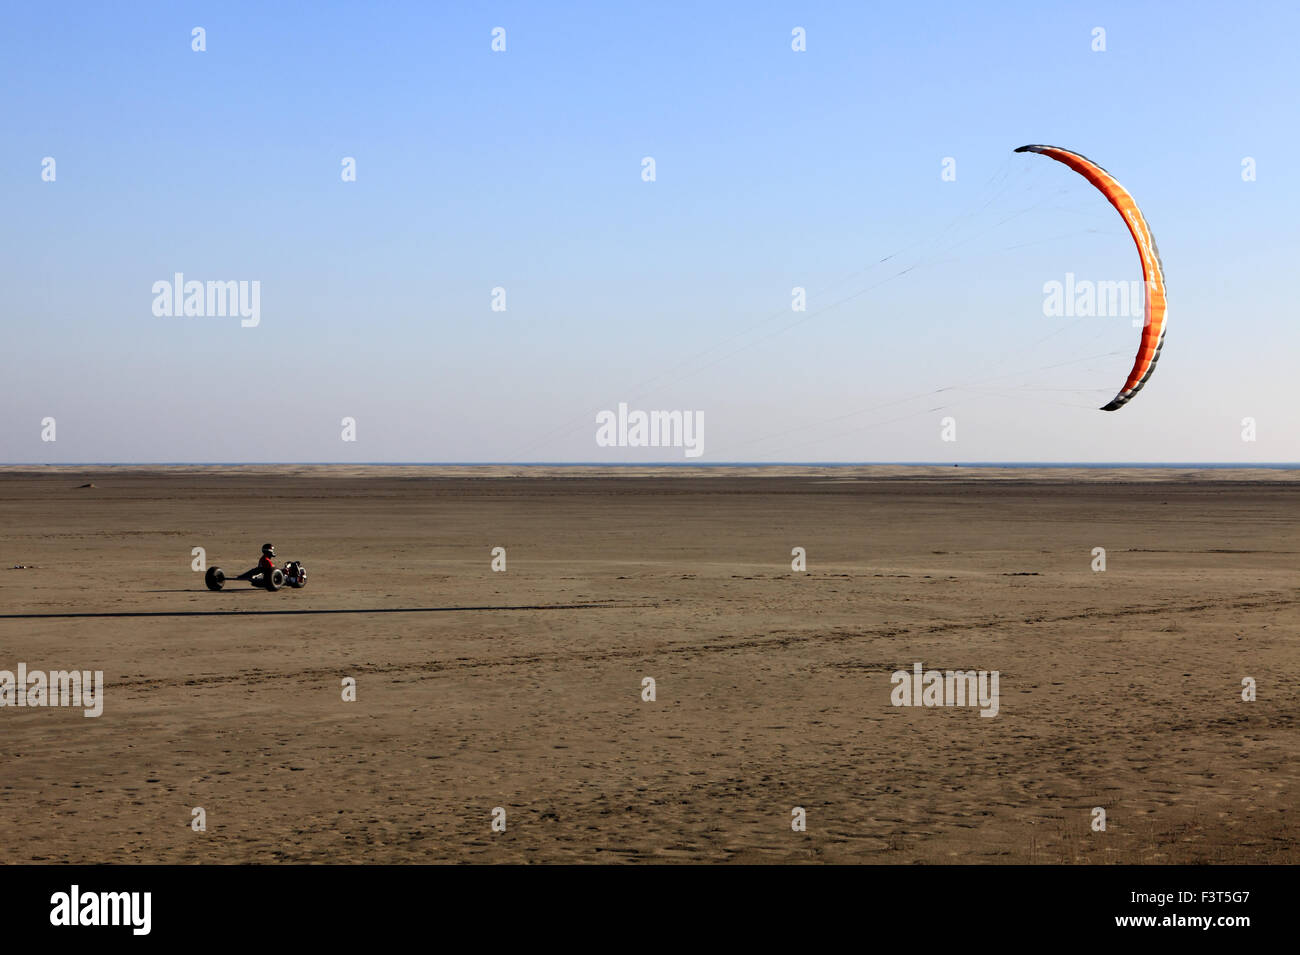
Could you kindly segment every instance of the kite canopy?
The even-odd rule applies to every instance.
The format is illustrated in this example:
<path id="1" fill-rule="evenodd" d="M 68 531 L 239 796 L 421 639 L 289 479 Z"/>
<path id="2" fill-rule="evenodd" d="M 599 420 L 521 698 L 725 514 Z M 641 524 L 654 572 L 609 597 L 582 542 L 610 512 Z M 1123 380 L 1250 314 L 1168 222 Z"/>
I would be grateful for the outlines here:
<path id="1" fill-rule="evenodd" d="M 1155 241 L 1144 217 L 1130 193 L 1106 170 L 1080 154 L 1064 148 L 1044 145 L 1025 145 L 1014 151 L 1038 153 L 1062 163 L 1080 174 L 1101 191 L 1122 216 L 1136 244 L 1141 262 L 1145 288 L 1145 322 L 1135 362 L 1123 387 L 1113 400 L 1100 410 L 1115 411 L 1122 407 L 1140 391 L 1152 375 L 1162 347 L 1165 332 L 1167 306 L 1163 268 Z"/>

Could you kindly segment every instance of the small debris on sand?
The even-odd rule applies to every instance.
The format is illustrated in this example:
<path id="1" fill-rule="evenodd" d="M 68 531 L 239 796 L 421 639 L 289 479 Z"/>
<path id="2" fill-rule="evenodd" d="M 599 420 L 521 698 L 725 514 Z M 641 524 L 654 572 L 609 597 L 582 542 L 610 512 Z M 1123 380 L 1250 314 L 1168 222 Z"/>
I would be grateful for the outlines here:
<path id="1" fill-rule="evenodd" d="M 97 486 L 93 483 L 85 483 L 87 484 L 80 485 L 78 489 L 85 488 L 94 488 Z"/>

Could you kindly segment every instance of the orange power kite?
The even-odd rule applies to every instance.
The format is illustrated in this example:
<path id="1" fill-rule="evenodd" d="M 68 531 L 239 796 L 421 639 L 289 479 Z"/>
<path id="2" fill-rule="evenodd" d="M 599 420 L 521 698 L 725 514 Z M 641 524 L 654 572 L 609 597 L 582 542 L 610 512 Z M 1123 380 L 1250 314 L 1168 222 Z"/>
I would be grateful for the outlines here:
<path id="1" fill-rule="evenodd" d="M 1156 244 L 1144 216 L 1129 192 L 1106 170 L 1080 154 L 1064 148 L 1044 145 L 1025 145 L 1014 151 L 1039 153 L 1064 164 L 1084 177 L 1104 194 L 1107 199 L 1121 214 L 1136 244 L 1141 261 L 1145 290 L 1145 322 L 1135 362 L 1123 387 L 1113 400 L 1100 410 L 1114 411 L 1124 406 L 1142 389 L 1154 371 L 1164 340 L 1167 306 L 1164 273 Z"/>

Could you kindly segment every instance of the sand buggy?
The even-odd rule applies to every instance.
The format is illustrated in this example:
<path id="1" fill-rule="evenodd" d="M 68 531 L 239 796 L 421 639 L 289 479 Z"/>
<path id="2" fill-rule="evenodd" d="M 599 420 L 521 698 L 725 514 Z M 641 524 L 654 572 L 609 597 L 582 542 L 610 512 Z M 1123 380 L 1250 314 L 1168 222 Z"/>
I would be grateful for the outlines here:
<path id="1" fill-rule="evenodd" d="M 276 567 L 268 571 L 251 570 L 232 578 L 228 578 L 220 567 L 212 567 L 207 570 L 205 576 L 205 583 L 209 590 L 221 591 L 228 579 L 249 581 L 254 587 L 266 589 L 273 592 L 286 585 L 295 588 L 305 587 L 307 577 L 305 568 L 300 561 L 289 561 L 281 567 Z"/>

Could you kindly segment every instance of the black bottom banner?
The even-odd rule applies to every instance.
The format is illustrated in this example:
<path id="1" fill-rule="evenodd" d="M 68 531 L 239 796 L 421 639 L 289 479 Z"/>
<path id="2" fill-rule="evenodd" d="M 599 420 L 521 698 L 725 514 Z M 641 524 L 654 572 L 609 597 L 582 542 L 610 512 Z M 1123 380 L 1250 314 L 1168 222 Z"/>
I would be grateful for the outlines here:
<path id="1" fill-rule="evenodd" d="M 1227 945 L 1283 931 L 1294 918 L 1288 909 L 1293 871 L 1285 867 L 837 867 L 798 870 L 744 867 L 621 867 L 612 872 L 592 867 L 372 867 L 366 866 L 24 867 L 0 867 L 0 908 L 8 941 L 51 933 L 88 941 L 113 938 L 119 943 L 237 940 L 340 941 L 353 932 L 398 933 L 436 927 L 447 938 L 511 936 L 609 939 L 608 929 L 625 938 L 680 939 L 688 924 L 690 940 L 793 936 L 818 944 L 847 932 L 858 938 L 942 939 L 948 944 L 1063 938 L 1124 937 L 1185 942 L 1195 935 Z"/>

